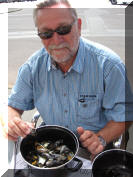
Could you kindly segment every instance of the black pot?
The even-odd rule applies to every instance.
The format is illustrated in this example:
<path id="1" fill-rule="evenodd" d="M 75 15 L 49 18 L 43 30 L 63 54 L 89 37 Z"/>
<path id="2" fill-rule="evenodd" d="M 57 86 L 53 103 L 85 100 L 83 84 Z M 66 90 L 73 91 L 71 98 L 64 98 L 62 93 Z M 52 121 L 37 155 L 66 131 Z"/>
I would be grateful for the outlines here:
<path id="1" fill-rule="evenodd" d="M 78 151 L 79 147 L 79 142 L 75 134 L 68 129 L 64 127 L 60 126 L 50 125 L 45 125 L 47 126 L 43 126 L 36 129 L 36 132 L 34 136 L 31 134 L 27 135 L 26 137 L 22 139 L 20 146 L 20 151 L 23 158 L 26 163 L 31 167 L 35 169 L 52 170 L 59 169 L 65 167 L 66 169 L 68 165 L 72 160 L 75 161 L 76 161 L 76 165 L 72 168 L 69 168 L 70 170 L 75 171 L 81 168 L 83 162 L 75 157 Z M 60 139 L 63 139 L 63 143 L 69 147 L 72 151 L 74 153 L 74 157 L 72 159 L 65 163 L 59 166 L 48 168 L 43 168 L 35 166 L 29 163 L 26 159 L 26 154 L 33 150 L 35 141 L 41 142 L 41 141 L 45 140 L 49 140 L 54 142 Z"/>
<path id="2" fill-rule="evenodd" d="M 125 150 L 117 149 L 110 149 L 112 150 L 108 150 L 101 153 L 97 156 L 96 157 L 93 161 L 92 166 L 92 176 L 95 177 L 133 177 L 133 154 Z"/>

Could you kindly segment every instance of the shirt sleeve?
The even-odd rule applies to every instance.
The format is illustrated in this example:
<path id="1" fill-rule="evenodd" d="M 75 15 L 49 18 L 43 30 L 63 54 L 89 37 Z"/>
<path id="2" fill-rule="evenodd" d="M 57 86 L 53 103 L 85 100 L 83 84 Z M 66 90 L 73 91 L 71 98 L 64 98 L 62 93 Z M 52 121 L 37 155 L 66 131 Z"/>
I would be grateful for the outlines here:
<path id="1" fill-rule="evenodd" d="M 130 88 L 129 82 L 127 82 L 124 64 L 120 63 L 118 64 L 113 65 L 109 72 L 106 72 L 106 74 L 104 77 L 105 83 L 105 92 L 103 100 L 103 104 L 104 114 L 107 120 L 113 120 L 117 122 L 129 121 L 133 121 L 133 95 Z M 129 89 L 127 90 L 131 92 L 128 92 L 130 99 L 126 99 L 126 90 Z"/>
<path id="2" fill-rule="evenodd" d="M 30 110 L 34 108 L 33 90 L 33 86 L 31 70 L 29 65 L 27 64 L 29 63 L 25 63 L 19 70 L 17 78 L 16 83 L 13 88 L 9 97 L 8 101 L 8 105 L 21 110 Z"/>

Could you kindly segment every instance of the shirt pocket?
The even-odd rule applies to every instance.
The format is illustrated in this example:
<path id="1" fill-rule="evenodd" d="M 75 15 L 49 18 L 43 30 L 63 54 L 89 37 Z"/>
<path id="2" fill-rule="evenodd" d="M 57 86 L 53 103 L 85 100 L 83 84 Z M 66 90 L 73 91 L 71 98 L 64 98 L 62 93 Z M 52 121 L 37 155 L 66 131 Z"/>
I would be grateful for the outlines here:
<path id="1" fill-rule="evenodd" d="M 95 120 L 99 118 L 100 105 L 99 105 L 100 103 L 99 102 L 98 95 L 84 95 L 86 96 L 81 98 L 81 95 L 79 95 L 78 98 L 77 109 L 77 113 L 78 121 L 81 122 L 79 121 L 83 122 L 81 121 L 86 122 L 90 122 Z"/>

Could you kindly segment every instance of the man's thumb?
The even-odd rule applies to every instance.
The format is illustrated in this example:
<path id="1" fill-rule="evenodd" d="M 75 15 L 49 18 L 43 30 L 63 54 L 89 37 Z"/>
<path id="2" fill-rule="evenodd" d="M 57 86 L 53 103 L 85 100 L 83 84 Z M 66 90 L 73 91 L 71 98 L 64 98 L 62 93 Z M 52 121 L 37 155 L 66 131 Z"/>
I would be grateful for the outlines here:
<path id="1" fill-rule="evenodd" d="M 78 127 L 77 130 L 77 131 L 79 135 L 83 134 L 84 130 L 82 127 Z"/>

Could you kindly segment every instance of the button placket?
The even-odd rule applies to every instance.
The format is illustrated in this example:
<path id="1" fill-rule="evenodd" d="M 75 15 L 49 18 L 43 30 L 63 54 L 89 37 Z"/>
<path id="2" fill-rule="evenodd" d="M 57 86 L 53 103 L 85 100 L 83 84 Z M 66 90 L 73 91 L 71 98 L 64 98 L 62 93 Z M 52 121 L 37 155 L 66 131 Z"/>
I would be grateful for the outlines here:
<path id="1" fill-rule="evenodd" d="M 68 100 L 69 102 L 68 97 L 68 88 L 69 90 L 68 83 L 68 78 L 66 77 L 63 82 L 63 93 L 62 91 L 63 95 L 63 111 L 64 109 L 63 113 L 64 111 L 64 115 L 63 118 L 64 116 L 63 122 L 64 120 L 64 124 L 67 128 L 68 124 L 68 118 L 69 108 L 69 104 Z"/>

